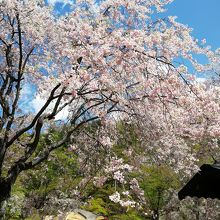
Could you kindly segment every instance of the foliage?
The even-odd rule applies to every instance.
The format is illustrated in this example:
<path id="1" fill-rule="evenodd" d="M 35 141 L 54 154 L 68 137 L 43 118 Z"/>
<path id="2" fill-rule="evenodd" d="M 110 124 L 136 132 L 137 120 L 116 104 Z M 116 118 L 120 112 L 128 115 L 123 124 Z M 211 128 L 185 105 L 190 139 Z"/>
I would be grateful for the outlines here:
<path id="1" fill-rule="evenodd" d="M 89 200 L 88 201 L 88 205 L 84 207 L 81 208 L 86 208 L 86 210 L 93 212 L 97 214 L 109 215 L 108 206 L 107 208 L 106 204 L 101 197 L 100 195 L 100 198 L 93 198 Z"/>
<path id="2" fill-rule="evenodd" d="M 197 209 L 205 210 L 209 210 L 208 205 L 204 203 L 199 204 L 189 199 L 180 203 L 176 198 L 174 201 L 174 195 L 181 185 L 179 176 L 174 172 L 172 168 L 164 164 L 158 165 L 151 163 L 151 160 L 140 165 L 135 160 L 136 156 L 143 155 L 144 149 L 141 143 L 140 134 L 134 125 L 128 126 L 121 121 L 117 127 L 116 133 L 118 137 L 118 141 L 114 143 L 112 150 L 115 156 L 120 157 L 127 163 L 137 167 L 126 174 L 126 182 L 122 184 L 118 182 L 110 175 L 103 186 L 94 185 L 94 181 L 98 176 L 103 174 L 104 166 L 96 174 L 95 172 L 86 185 L 82 185 L 80 189 L 80 184 L 86 177 L 81 171 L 82 167 L 80 155 L 76 148 L 74 154 L 71 149 L 59 149 L 53 152 L 46 163 L 33 170 L 23 173 L 17 181 L 11 198 L 8 203 L 7 208 L 7 214 L 8 218 L 20 219 L 24 217 L 37 215 L 56 215 L 60 212 L 67 212 L 79 207 L 89 211 L 107 216 L 111 219 L 152 219 L 153 214 L 158 211 L 161 218 L 184 219 L 188 219 L 189 216 L 193 217 Z M 121 200 L 133 200 L 137 202 L 143 201 L 131 190 L 129 180 L 137 179 L 141 189 L 144 193 L 145 203 L 139 203 L 142 205 L 133 207 L 130 206 L 124 207 L 120 205 L 124 203 L 113 202 L 110 198 L 116 191 L 120 193 Z M 129 146 L 136 145 L 133 159 L 127 156 L 126 148 L 129 142 Z M 87 127 L 87 134 L 91 133 L 96 134 L 97 126 L 92 125 Z M 53 137 L 57 136 L 57 141 L 63 136 L 58 134 L 59 130 L 54 130 Z M 106 157 L 100 150 L 95 157 Z M 14 204 L 14 197 L 19 198 L 18 203 Z M 129 196 L 122 195 L 125 191 L 129 191 Z M 82 138 L 86 142 L 84 134 Z M 90 167 L 94 164 L 90 161 Z M 213 215 L 213 219 L 219 219 Z M 43 146 L 44 137 L 41 141 Z M 213 207 L 216 207 L 217 202 Z M 202 211 L 200 216 L 203 216 Z"/>
<path id="3" fill-rule="evenodd" d="M 152 210 L 161 209 L 164 207 L 167 201 L 166 200 L 168 199 L 166 193 L 169 189 L 177 189 L 180 187 L 179 180 L 178 176 L 169 168 L 165 166 L 161 165 L 162 166 L 143 167 L 141 171 L 141 174 L 137 175 L 141 177 L 140 184 L 141 187 L 144 191 L 149 203 L 150 203 L 150 207 Z"/>

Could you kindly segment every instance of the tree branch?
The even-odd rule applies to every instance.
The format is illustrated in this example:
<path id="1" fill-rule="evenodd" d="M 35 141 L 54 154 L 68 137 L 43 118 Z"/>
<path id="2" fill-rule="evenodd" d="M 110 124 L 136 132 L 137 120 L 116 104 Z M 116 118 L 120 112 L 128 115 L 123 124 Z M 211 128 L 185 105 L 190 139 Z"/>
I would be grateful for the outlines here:
<path id="1" fill-rule="evenodd" d="M 54 98 L 54 94 L 56 91 L 61 85 L 62 84 L 57 84 L 59 85 L 55 86 L 53 90 L 52 90 L 48 99 L 41 109 L 39 111 L 30 124 L 26 127 L 21 129 L 22 130 L 17 131 L 15 135 L 8 141 L 7 146 L 8 147 L 14 143 L 14 141 L 27 131 L 31 129 L 34 126 L 38 119 L 46 109 Z"/>

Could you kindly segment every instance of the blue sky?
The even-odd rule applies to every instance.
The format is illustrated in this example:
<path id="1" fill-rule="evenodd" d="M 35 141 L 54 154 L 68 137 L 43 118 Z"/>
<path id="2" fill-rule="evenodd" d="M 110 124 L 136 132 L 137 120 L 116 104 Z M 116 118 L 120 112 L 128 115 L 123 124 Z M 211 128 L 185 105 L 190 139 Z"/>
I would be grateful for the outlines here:
<path id="1" fill-rule="evenodd" d="M 213 49 L 220 47 L 220 0 L 176 0 L 169 5 L 167 10 L 166 15 L 175 15 L 178 17 L 177 21 L 181 23 L 186 24 L 193 29 L 193 36 L 201 40 L 201 39 L 206 38 L 207 42 Z"/>

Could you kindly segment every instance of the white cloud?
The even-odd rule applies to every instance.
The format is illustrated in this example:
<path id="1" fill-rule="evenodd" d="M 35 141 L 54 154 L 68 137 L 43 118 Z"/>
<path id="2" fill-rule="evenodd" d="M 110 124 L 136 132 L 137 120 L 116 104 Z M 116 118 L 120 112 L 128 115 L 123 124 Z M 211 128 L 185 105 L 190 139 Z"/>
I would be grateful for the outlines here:
<path id="1" fill-rule="evenodd" d="M 44 104 L 45 104 L 46 100 L 42 99 L 39 95 L 36 95 L 36 96 L 31 102 L 32 107 L 36 113 L 41 109 Z M 55 116 L 55 120 L 66 120 L 68 116 L 69 112 L 69 110 L 68 106 L 66 107 Z M 55 103 L 54 101 L 48 108 L 48 111 L 52 110 Z"/>
<path id="2" fill-rule="evenodd" d="M 47 3 L 51 5 L 53 5 L 57 2 L 59 1 L 56 0 L 47 0 Z"/>
<path id="3" fill-rule="evenodd" d="M 196 81 L 200 83 L 205 83 L 207 80 L 207 78 L 198 77 L 197 76 Z"/>
<path id="4" fill-rule="evenodd" d="M 27 114 L 31 113 L 36 114 L 42 107 L 45 104 L 46 100 L 42 98 L 39 94 L 36 94 L 36 92 L 34 88 L 31 84 L 26 83 L 22 88 L 21 93 L 21 98 L 19 104 L 20 109 L 22 109 L 23 113 Z M 69 112 L 69 110 L 68 106 L 67 106 L 55 116 L 55 120 L 66 120 L 68 116 Z M 55 103 L 54 101 L 49 107 L 48 105 L 48 112 L 52 110 Z"/>
<path id="5" fill-rule="evenodd" d="M 45 103 L 47 101 L 43 99 L 38 95 L 36 96 L 35 97 L 31 102 L 31 104 L 34 110 L 34 112 L 38 112 L 42 107 Z"/>
<path id="6" fill-rule="evenodd" d="M 69 114 L 69 109 L 70 108 L 66 107 L 55 116 L 55 120 L 62 120 L 62 121 L 66 120 Z"/>
<path id="7" fill-rule="evenodd" d="M 28 113 L 33 112 L 33 109 L 31 105 L 31 102 L 35 92 L 34 89 L 35 88 L 30 85 L 32 84 L 25 83 L 22 88 L 21 93 L 21 97 L 19 102 L 19 106 L 21 110 L 25 113 Z"/>

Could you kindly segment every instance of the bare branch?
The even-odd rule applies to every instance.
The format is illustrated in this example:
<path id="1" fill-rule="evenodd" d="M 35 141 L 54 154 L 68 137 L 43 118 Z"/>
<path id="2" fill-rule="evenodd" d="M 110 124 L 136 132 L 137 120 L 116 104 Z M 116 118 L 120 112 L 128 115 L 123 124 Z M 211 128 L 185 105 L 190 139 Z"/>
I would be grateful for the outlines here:
<path id="1" fill-rule="evenodd" d="M 31 129 L 34 126 L 38 119 L 43 113 L 49 105 L 50 104 L 53 99 L 54 101 L 54 94 L 57 89 L 62 85 L 60 84 L 58 84 L 51 92 L 49 97 L 45 104 L 43 106 L 39 111 L 30 124 L 26 127 L 21 129 L 22 130 L 17 131 L 15 135 L 8 141 L 7 146 L 8 147 L 14 143 L 14 141 L 27 131 Z"/>

